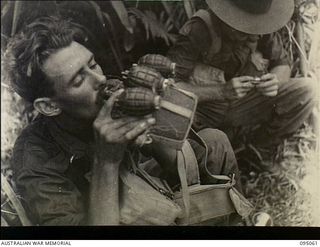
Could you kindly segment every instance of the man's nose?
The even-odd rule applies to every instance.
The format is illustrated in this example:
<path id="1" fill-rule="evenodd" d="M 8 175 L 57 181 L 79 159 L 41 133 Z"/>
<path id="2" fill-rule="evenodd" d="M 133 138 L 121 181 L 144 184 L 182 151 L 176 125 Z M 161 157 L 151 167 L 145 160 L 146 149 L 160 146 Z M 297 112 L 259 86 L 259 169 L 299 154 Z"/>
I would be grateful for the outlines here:
<path id="1" fill-rule="evenodd" d="M 101 73 L 96 73 L 98 72 L 91 71 L 91 74 L 94 80 L 94 81 L 93 85 L 95 90 L 97 90 L 102 86 L 100 85 L 106 84 L 106 77 Z"/>

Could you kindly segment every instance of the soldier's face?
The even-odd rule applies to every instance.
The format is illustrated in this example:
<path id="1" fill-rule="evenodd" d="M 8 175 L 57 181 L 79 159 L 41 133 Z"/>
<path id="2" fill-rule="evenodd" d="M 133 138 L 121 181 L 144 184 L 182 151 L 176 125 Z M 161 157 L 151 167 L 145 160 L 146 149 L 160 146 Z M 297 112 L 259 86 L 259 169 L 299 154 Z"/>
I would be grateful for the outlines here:
<path id="1" fill-rule="evenodd" d="M 106 79 L 99 65 L 95 61 L 93 54 L 88 49 L 76 42 L 72 42 L 69 46 L 58 50 L 47 58 L 43 65 L 43 71 L 50 80 L 54 82 L 54 88 L 56 95 L 51 99 L 57 102 L 62 112 L 80 120 L 92 120 L 95 118 L 101 107 L 98 103 L 98 94 L 100 87 L 106 84 Z"/>
<path id="2" fill-rule="evenodd" d="M 233 27 L 227 26 L 229 25 L 224 24 L 222 29 L 224 34 L 231 40 L 237 42 L 243 42 L 247 40 L 251 35 L 249 34 L 244 33 L 232 28 Z"/>

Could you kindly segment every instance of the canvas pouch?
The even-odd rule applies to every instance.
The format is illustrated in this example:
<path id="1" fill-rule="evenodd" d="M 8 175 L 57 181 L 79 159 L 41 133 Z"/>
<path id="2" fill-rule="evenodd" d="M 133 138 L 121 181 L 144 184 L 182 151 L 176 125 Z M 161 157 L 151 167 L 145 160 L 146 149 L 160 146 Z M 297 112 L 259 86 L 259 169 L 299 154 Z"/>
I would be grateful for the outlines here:
<path id="1" fill-rule="evenodd" d="M 208 185 L 202 185 L 200 181 L 197 160 L 189 142 L 185 141 L 181 150 L 177 151 L 178 159 L 177 163 L 181 186 L 180 190 L 173 192 L 165 181 L 151 176 L 141 168 L 137 167 L 131 158 L 129 167 L 122 167 L 120 174 L 121 183 L 120 190 L 120 216 L 122 224 L 131 225 L 201 225 L 202 222 L 207 222 L 233 213 L 237 213 L 245 218 L 252 211 L 252 205 L 234 188 L 235 182 L 234 176 L 216 175 L 211 175 L 216 179 L 224 181 L 223 183 Z"/>

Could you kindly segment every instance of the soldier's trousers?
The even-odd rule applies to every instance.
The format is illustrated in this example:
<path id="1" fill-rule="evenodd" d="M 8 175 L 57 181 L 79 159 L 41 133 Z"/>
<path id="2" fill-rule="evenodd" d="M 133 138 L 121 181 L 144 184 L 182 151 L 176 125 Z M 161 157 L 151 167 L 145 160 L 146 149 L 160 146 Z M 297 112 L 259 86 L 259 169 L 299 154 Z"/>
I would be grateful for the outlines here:
<path id="1" fill-rule="evenodd" d="M 250 91 L 247 95 L 240 99 L 229 102 L 214 102 L 199 104 L 195 118 L 193 127 L 197 130 L 208 128 L 217 128 L 223 130 L 230 127 L 237 127 L 251 125 L 264 124 L 267 132 L 272 136 L 283 137 L 296 131 L 308 117 L 314 108 L 317 89 L 312 80 L 308 78 L 294 78 L 285 83 L 280 84 L 277 96 L 273 97 L 268 97 L 262 95 L 254 89 Z"/>
<path id="2" fill-rule="evenodd" d="M 202 130 L 197 133 L 202 139 L 205 143 L 208 149 L 207 158 L 205 155 L 205 148 L 197 142 L 191 139 L 189 141 L 192 147 L 198 162 L 199 167 L 200 179 L 202 184 L 214 184 L 226 181 L 218 181 L 210 176 L 210 174 L 215 175 L 228 175 L 234 174 L 235 176 L 236 183 L 235 187 L 241 192 L 242 192 L 240 177 L 237 161 L 231 145 L 228 138 L 225 133 L 216 129 L 207 128 Z M 206 164 L 204 163 L 206 157 L 207 162 Z"/>

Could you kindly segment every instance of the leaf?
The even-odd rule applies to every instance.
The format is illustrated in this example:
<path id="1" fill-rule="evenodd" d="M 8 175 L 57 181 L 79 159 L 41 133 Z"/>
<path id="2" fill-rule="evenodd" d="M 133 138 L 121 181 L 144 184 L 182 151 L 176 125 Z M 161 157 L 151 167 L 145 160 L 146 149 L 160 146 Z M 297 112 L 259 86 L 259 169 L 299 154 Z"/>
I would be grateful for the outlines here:
<path id="1" fill-rule="evenodd" d="M 108 42 L 114 56 L 118 66 L 121 72 L 122 70 L 123 72 L 123 66 L 120 55 L 119 54 L 119 50 L 118 46 L 114 44 L 111 37 L 108 36 L 107 39 Z M 111 33 L 113 33 L 113 37 L 115 35 L 112 21 L 110 17 L 107 12 L 102 12 L 103 15 L 106 19 L 110 25 Z M 116 40 L 115 42 L 117 42 Z"/>
<path id="2" fill-rule="evenodd" d="M 176 19 L 175 12 L 177 12 L 173 8 L 168 2 L 162 1 L 162 4 L 166 12 L 168 17 L 167 20 L 168 23 L 172 23 L 172 25 L 176 27 L 178 30 L 179 28 L 179 23 Z"/>
<path id="3" fill-rule="evenodd" d="M 259 151 L 251 144 L 248 145 L 248 146 L 254 153 L 260 162 L 263 160 L 263 159 Z"/>
<path id="4" fill-rule="evenodd" d="M 140 19 L 142 23 L 144 26 L 146 33 L 146 39 L 149 40 L 149 24 L 147 19 L 146 21 L 146 18 L 143 12 L 138 9 L 132 8 L 129 11 L 129 13 L 132 13 L 136 18 Z"/>
<path id="5" fill-rule="evenodd" d="M 245 161 L 254 168 L 258 171 L 262 171 L 262 168 L 258 165 L 257 165 L 249 159 L 245 158 L 242 159 Z"/>
<path id="6" fill-rule="evenodd" d="M 106 25 L 104 21 L 103 14 L 99 5 L 93 1 L 88 1 L 94 9 L 96 13 L 99 20 L 103 27 L 107 26 Z"/>
<path id="7" fill-rule="evenodd" d="M 3 19 L 8 13 L 10 9 L 12 3 L 7 1 L 8 2 L 3 3 L 3 6 L 1 10 L 1 19 Z"/>
<path id="8" fill-rule="evenodd" d="M 16 32 L 16 31 L 20 17 L 21 15 L 24 2 L 20 1 L 15 1 L 14 4 L 14 11 L 12 25 L 11 36 L 13 36 Z"/>
<path id="9" fill-rule="evenodd" d="M 167 14 L 168 18 L 167 18 L 172 24 L 175 29 L 179 30 L 186 21 L 187 18 L 186 11 L 183 5 L 184 5 L 184 1 L 179 0 L 181 1 L 178 2 L 162 1 L 163 6 L 165 11 Z M 191 1 L 192 6 L 193 4 L 192 0 Z M 195 10 L 196 9 L 192 10 L 195 11 Z"/>
<path id="10" fill-rule="evenodd" d="M 169 28 L 173 26 L 171 25 L 166 25 L 166 21 L 164 17 L 164 13 L 160 13 L 160 16 L 163 16 L 163 20 L 157 18 L 157 16 L 154 12 L 150 10 L 146 10 L 143 12 L 140 10 L 133 8 L 128 11 L 128 12 L 134 16 L 141 21 L 141 22 L 144 26 L 146 34 L 146 39 L 149 40 L 151 34 L 152 39 L 156 38 L 160 38 L 164 40 L 167 45 L 170 45 L 170 42 L 173 42 L 175 39 L 174 35 L 173 35 L 168 32 Z"/>
<path id="11" fill-rule="evenodd" d="M 121 22 L 126 29 L 130 34 L 133 34 L 133 28 L 130 22 L 129 18 L 128 13 L 123 2 L 121 1 L 111 1 L 111 5 L 112 5 L 117 14 L 120 19 Z"/>
<path id="12" fill-rule="evenodd" d="M 124 48 L 126 52 L 128 52 L 132 50 L 135 44 L 135 40 L 134 35 L 128 32 L 125 32 L 124 37 Z"/>
<path id="13" fill-rule="evenodd" d="M 132 50 L 136 43 L 135 40 L 136 42 L 135 37 L 135 35 L 130 33 L 126 31 L 125 30 L 124 39 L 124 47 L 126 52 L 128 52 Z M 129 16 L 129 20 L 133 28 L 136 27 L 136 20 L 133 16 Z"/>
<path id="14" fill-rule="evenodd" d="M 162 4 L 164 8 L 168 15 L 169 16 L 173 15 L 172 14 L 172 9 L 169 3 L 165 1 L 161 1 Z"/>
<path id="15" fill-rule="evenodd" d="M 192 1 L 188 0 L 184 0 L 184 7 L 186 12 L 189 19 L 192 17 L 195 12 L 195 10 L 194 3 Z"/>

